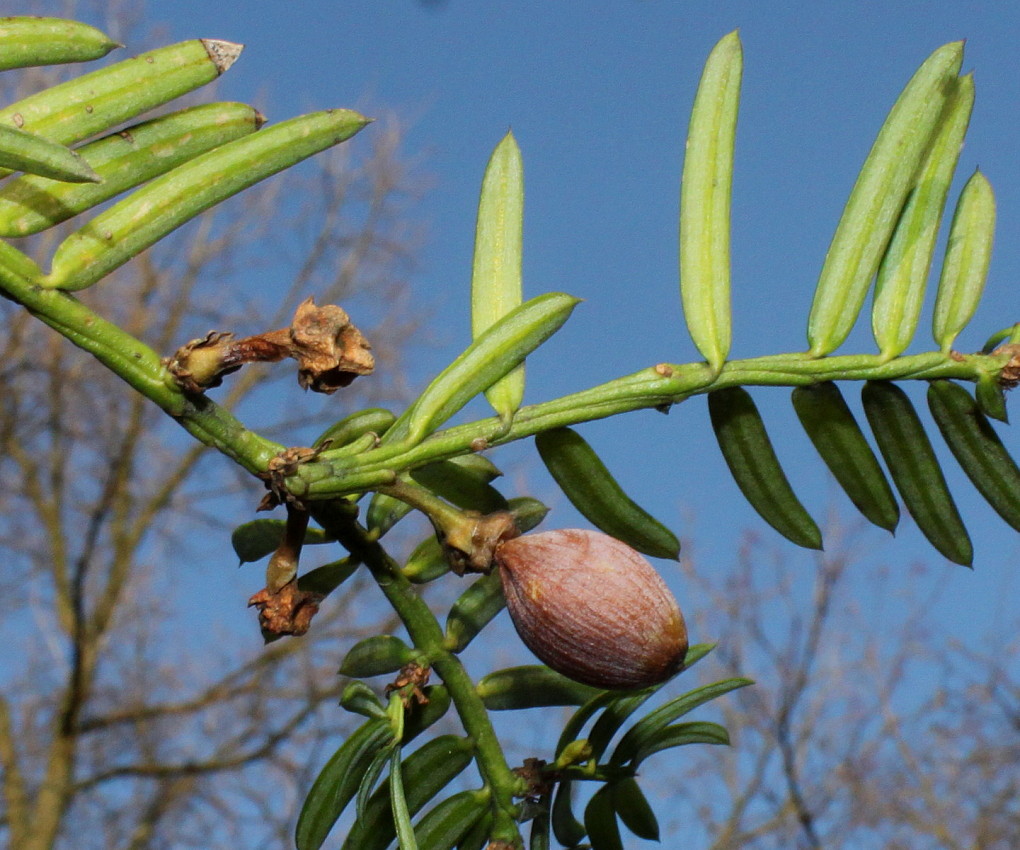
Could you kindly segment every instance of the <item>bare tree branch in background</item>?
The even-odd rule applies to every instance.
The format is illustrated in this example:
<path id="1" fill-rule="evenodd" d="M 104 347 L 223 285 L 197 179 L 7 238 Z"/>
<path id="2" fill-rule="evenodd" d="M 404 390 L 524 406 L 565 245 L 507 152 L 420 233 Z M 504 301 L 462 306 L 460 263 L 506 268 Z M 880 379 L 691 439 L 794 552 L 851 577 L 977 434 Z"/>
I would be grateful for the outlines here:
<path id="1" fill-rule="evenodd" d="M 260 572 L 234 573 L 225 546 L 231 526 L 250 517 L 260 495 L 253 483 L 177 434 L 173 424 L 80 352 L 10 305 L 0 306 L 0 391 L 4 399 L 0 420 L 0 549 L 4 564 L 0 605 L 6 659 L 0 701 L 0 836 L 19 849 L 283 846 L 320 749 L 340 736 L 338 648 L 379 627 L 365 611 L 380 615 L 357 581 L 327 604 L 306 639 L 262 647 L 254 617 L 242 610 L 247 594 L 261 586 Z M 401 131 L 393 120 L 380 120 L 362 143 L 321 156 L 311 168 L 294 169 L 200 219 L 84 295 L 92 306 L 165 353 L 212 328 L 243 333 L 265 330 L 289 315 L 304 297 L 345 305 L 371 340 L 384 378 L 361 381 L 329 400 L 295 405 L 299 390 L 292 370 L 249 368 L 216 393 L 218 400 L 258 421 L 263 432 L 314 437 L 323 426 L 364 405 L 394 403 L 405 390 L 394 377 L 417 323 L 404 296 L 419 241 L 408 216 L 421 186 L 400 151 Z M 13 80 L 23 93 L 54 81 L 35 69 Z M 50 233 L 20 246 L 45 261 L 56 240 Z"/>
<path id="2" fill-rule="evenodd" d="M 696 556 L 685 561 L 685 572 L 704 597 L 698 632 L 726 636 L 709 659 L 729 673 L 738 670 L 756 679 L 756 686 L 740 690 L 725 705 L 724 724 L 734 732 L 734 750 L 721 759 L 718 752 L 690 749 L 684 776 L 671 776 L 670 788 L 683 788 L 681 810 L 696 813 L 715 850 L 875 847 L 909 849 L 1006 850 L 1020 845 L 1020 658 L 1019 619 L 988 627 L 989 651 L 980 652 L 947 638 L 935 614 L 935 597 L 924 598 L 917 578 L 928 570 L 915 564 L 912 578 L 903 579 L 902 565 L 886 568 L 870 546 L 875 534 L 831 522 L 826 534 L 827 550 L 813 565 L 767 549 L 756 537 L 746 535 L 738 565 L 727 573 L 699 571 Z M 717 677 L 720 671 L 706 662 L 705 677 Z"/>

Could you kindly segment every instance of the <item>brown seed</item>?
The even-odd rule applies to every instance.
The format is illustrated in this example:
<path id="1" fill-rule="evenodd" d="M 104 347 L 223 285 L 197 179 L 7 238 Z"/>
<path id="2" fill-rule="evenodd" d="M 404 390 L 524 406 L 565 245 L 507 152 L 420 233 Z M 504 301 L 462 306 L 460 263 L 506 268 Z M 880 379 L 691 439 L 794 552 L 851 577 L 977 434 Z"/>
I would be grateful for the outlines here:
<path id="1" fill-rule="evenodd" d="M 681 669 L 688 645 L 686 630 L 680 608 L 662 578 L 643 556 L 622 542 L 598 531 L 563 529 L 517 537 L 499 546 L 495 558 L 500 569 L 508 610 L 522 641 L 549 667 L 577 681 L 607 689 L 637 689 L 661 682 Z"/>

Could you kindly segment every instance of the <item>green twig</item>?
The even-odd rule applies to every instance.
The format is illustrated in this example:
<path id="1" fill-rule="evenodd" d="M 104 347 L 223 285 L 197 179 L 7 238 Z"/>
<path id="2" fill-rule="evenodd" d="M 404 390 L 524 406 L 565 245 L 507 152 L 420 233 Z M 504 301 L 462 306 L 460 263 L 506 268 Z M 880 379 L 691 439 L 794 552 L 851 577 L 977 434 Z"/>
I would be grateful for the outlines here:
<path id="1" fill-rule="evenodd" d="M 879 355 L 848 355 L 816 358 L 807 353 L 792 353 L 728 361 L 716 375 L 705 363 L 661 364 L 558 399 L 520 408 L 508 430 L 505 422 L 493 417 L 436 432 L 415 446 L 400 442 L 358 454 L 303 464 L 286 482 L 294 496 L 323 500 L 392 484 L 400 472 L 429 463 L 529 437 L 546 430 L 648 408 L 665 409 L 696 394 L 736 386 L 802 386 L 833 380 L 858 381 L 951 378 L 974 381 L 996 375 L 1010 358 L 1007 354 L 971 355 L 931 352 L 885 360 Z M 5 243 L 0 242 L 0 286 L 6 295 L 100 361 L 146 397 L 155 402 L 201 442 L 219 450 L 251 472 L 262 473 L 283 447 L 245 428 L 232 414 L 203 395 L 190 397 L 168 380 L 166 370 L 157 353 L 65 292 L 42 289 L 34 283 L 28 259 Z"/>
<path id="2" fill-rule="evenodd" d="M 716 376 L 705 363 L 661 364 L 571 395 L 519 409 L 509 430 L 496 416 L 437 432 L 412 447 L 400 444 L 304 465 L 286 482 L 292 493 L 302 498 L 325 499 L 370 489 L 393 482 L 395 474 L 418 466 L 529 437 L 547 430 L 646 408 L 665 409 L 694 395 L 735 386 L 801 386 L 836 380 L 926 380 L 942 378 L 976 381 L 985 376 L 998 374 L 1009 358 L 1009 354 L 965 355 L 932 352 L 886 360 L 879 355 L 850 355 L 816 358 L 804 352 L 728 361 Z"/>
<path id="3" fill-rule="evenodd" d="M 517 819 L 518 810 L 512 799 L 523 791 L 523 783 L 510 769 L 483 702 L 476 692 L 474 683 L 456 655 L 445 648 L 443 631 L 435 616 L 410 582 L 401 574 L 399 566 L 370 534 L 347 514 L 330 503 L 318 503 L 311 509 L 316 521 L 358 560 L 367 566 L 376 582 L 403 623 L 416 648 L 427 657 L 431 666 L 441 677 L 457 710 L 464 728 L 474 744 L 479 771 L 490 790 L 495 820 L 491 838 L 512 843 L 520 840 Z"/>
<path id="4" fill-rule="evenodd" d="M 201 442 L 220 451 L 252 473 L 265 472 L 270 460 L 285 448 L 245 428 L 231 413 L 204 396 L 189 397 L 167 379 L 167 372 L 157 353 L 122 329 L 98 315 L 72 295 L 60 291 L 40 289 L 22 267 L 28 259 L 4 242 L 0 242 L 0 291 L 76 345 L 91 354 L 136 390 L 159 406 Z"/>

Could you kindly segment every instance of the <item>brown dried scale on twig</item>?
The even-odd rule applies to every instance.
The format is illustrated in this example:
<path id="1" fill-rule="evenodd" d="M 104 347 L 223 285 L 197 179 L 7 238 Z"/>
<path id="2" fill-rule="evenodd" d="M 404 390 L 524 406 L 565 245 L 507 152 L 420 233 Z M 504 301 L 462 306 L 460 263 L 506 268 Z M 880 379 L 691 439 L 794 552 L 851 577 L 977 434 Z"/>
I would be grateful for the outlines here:
<path id="1" fill-rule="evenodd" d="M 336 305 L 315 306 L 312 297 L 299 304 L 290 327 L 238 339 L 231 333 L 214 331 L 179 348 L 164 364 L 180 389 L 193 396 L 222 383 L 223 377 L 251 362 L 275 362 L 292 357 L 298 362 L 298 380 L 302 388 L 328 394 L 347 386 L 357 377 L 370 374 L 375 369 L 371 346 L 343 309 Z"/>

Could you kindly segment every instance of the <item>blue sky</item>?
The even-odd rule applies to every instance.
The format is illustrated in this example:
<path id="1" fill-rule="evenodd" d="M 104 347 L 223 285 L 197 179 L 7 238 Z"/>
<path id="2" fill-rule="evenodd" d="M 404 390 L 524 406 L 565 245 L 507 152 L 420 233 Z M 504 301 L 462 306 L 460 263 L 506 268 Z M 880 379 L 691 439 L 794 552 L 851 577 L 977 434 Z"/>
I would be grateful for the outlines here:
<path id="1" fill-rule="evenodd" d="M 467 288 L 478 186 L 489 151 L 511 126 L 523 150 L 526 178 L 525 293 L 564 290 L 586 299 L 566 328 L 529 363 L 528 401 L 542 400 L 662 361 L 698 360 L 679 310 L 676 263 L 677 198 L 685 127 L 701 65 L 717 38 L 738 27 L 746 53 L 733 203 L 734 357 L 802 349 L 813 286 L 839 213 L 873 137 L 899 90 L 929 52 L 946 41 L 967 38 L 964 69 L 976 71 L 977 104 L 958 172 L 965 178 L 979 165 L 991 180 L 999 203 L 998 239 L 984 304 L 958 347 L 976 350 L 989 334 L 1019 317 L 1017 234 L 1020 196 L 1016 165 L 1020 123 L 1020 79 L 1014 71 L 1019 14 L 1011 3 L 705 3 L 656 0 L 496 4 L 390 2 L 272 3 L 200 2 L 149 2 L 150 17 L 168 22 L 170 38 L 219 37 L 246 43 L 244 57 L 223 80 L 222 96 L 265 102 L 270 121 L 328 105 L 394 110 L 408 122 L 407 151 L 422 155 L 435 184 L 420 208 L 430 234 L 414 286 L 423 303 L 440 304 L 439 335 L 450 343 L 421 362 L 423 380 L 468 341 Z M 762 524 L 742 502 L 717 453 L 702 400 L 697 399 L 665 416 L 643 412 L 584 429 L 631 493 L 647 507 L 698 540 L 698 551 L 711 560 L 731 558 L 738 529 Z M 976 575 L 948 566 L 936 575 L 982 607 L 1015 569 L 1016 537 L 976 497 L 948 460 L 951 481 L 976 543 Z M 755 391 L 794 486 L 819 515 L 838 497 L 795 423 L 785 390 Z M 906 519 L 885 554 L 892 560 L 937 559 Z M 843 350 L 874 350 L 865 318 Z M 913 350 L 928 347 L 927 325 L 923 323 Z"/>

